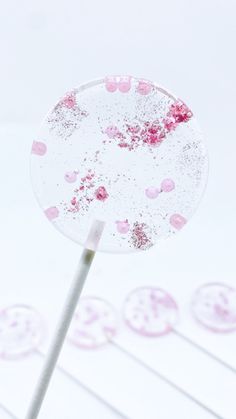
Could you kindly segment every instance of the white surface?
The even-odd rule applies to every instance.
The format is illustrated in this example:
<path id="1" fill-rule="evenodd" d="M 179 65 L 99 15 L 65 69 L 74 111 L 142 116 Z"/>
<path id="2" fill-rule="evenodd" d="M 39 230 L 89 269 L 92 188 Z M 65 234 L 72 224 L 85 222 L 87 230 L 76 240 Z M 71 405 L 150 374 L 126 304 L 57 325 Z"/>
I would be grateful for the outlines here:
<path id="1" fill-rule="evenodd" d="M 120 2 L 116 4 L 103 0 L 98 2 L 84 1 L 17 2 L 13 0 L 2 4 L 0 25 L 1 59 L 1 125 L 0 130 L 1 222 L 0 306 L 20 302 L 36 306 L 49 324 L 48 337 L 45 342 L 45 350 L 75 270 L 81 249 L 58 233 L 48 222 L 39 209 L 32 193 L 29 176 L 29 153 L 32 141 L 37 137 L 37 127 L 48 108 L 64 91 L 85 80 L 111 73 L 128 73 L 156 80 L 181 96 L 194 111 L 206 134 L 210 158 L 210 174 L 208 188 L 198 211 L 187 227 L 176 238 L 162 243 L 146 253 L 123 256 L 98 254 L 83 293 L 104 297 L 120 309 L 127 293 L 136 286 L 147 284 L 160 286 L 172 293 L 179 303 L 181 311 L 179 329 L 235 366 L 236 334 L 216 335 L 204 330 L 193 321 L 189 312 L 189 303 L 193 290 L 203 282 L 220 281 L 236 286 L 235 269 L 236 201 L 235 197 L 236 151 L 234 133 L 235 85 L 234 80 L 236 65 L 234 54 L 235 22 L 235 1 L 213 0 L 195 2 L 183 0 Z M 60 362 L 134 419 L 171 419 L 175 416 L 185 419 L 210 419 L 210 415 L 205 413 L 129 359 L 110 346 L 96 352 L 79 351 L 66 344 Z M 122 323 L 117 340 L 142 358 L 228 419 L 235 419 L 235 376 L 172 335 L 156 340 L 145 340 L 127 332 Z M 114 417 L 101 404 L 80 391 L 74 384 L 67 382 L 58 372 L 54 377 L 40 418 L 75 419 L 82 417 L 88 419 Z M 23 419 L 36 380 L 42 366 L 42 360 L 34 356 L 23 361 L 8 362 L 0 360 L 0 400 Z"/>

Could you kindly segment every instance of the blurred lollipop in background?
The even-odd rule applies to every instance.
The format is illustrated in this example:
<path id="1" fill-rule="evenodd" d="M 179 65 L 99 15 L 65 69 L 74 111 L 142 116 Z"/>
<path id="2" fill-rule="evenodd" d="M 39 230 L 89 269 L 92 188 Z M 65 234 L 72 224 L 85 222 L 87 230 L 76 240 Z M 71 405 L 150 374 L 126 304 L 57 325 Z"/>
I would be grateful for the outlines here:
<path id="1" fill-rule="evenodd" d="M 95 297 L 86 297 L 81 299 L 71 325 L 68 336 L 68 340 L 77 347 L 83 349 L 95 349 L 102 345 L 107 344 L 111 345 L 124 356 L 129 358 L 144 368 L 150 373 L 199 407 L 218 419 L 225 419 L 213 409 L 186 390 L 157 369 L 151 366 L 150 363 L 142 359 L 119 342 L 118 336 L 115 332 L 112 320 L 116 318 L 115 310 L 108 302 Z M 143 287 L 133 291 L 127 298 L 124 305 L 123 313 L 126 324 L 135 332 L 143 337 L 158 337 L 173 332 L 178 319 L 178 306 L 172 297 L 165 291 L 159 288 L 151 287 Z"/>
<path id="2" fill-rule="evenodd" d="M 195 319 L 203 326 L 212 332 L 221 333 L 228 333 L 236 330 L 236 290 L 232 287 L 225 284 L 217 283 L 211 283 L 200 286 L 195 292 L 192 301 L 192 312 Z"/>
<path id="3" fill-rule="evenodd" d="M 44 353 L 39 349 L 45 336 L 45 324 L 40 314 L 32 307 L 25 305 L 13 305 L 0 310 L 0 358 L 7 360 L 19 360 L 28 356 L 36 355 L 43 359 L 45 358 Z M 75 384 L 81 389 L 87 392 L 92 397 L 96 399 L 112 412 L 114 416 L 124 419 L 129 419 L 129 418 L 88 386 L 67 371 L 62 366 L 58 365 L 57 369 L 66 379 Z M 103 314 L 106 319 L 104 325 L 106 330 L 110 329 L 112 334 L 115 334 L 117 326 L 116 318 L 110 310 L 109 314 L 107 310 Z M 17 419 L 15 415 L 8 410 L 4 405 L 0 404 L 0 408 L 13 419 Z M 100 341 L 102 336 L 101 332 L 96 334 L 100 340 L 99 344 L 104 343 Z M 102 308 L 100 302 L 100 314 Z M 96 306 L 99 307 L 99 301 Z M 90 325 L 92 319 L 90 317 Z M 88 320 L 86 324 L 88 327 Z"/>

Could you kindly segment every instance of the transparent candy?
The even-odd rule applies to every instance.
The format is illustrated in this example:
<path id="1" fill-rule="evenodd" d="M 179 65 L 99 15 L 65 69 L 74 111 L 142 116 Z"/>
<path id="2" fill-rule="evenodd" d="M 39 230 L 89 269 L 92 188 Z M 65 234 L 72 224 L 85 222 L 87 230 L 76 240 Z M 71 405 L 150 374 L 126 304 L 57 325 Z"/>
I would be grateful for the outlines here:
<path id="1" fill-rule="evenodd" d="M 211 283 L 202 286 L 194 294 L 192 302 L 192 309 L 194 317 L 204 326 L 214 332 L 230 332 L 236 330 L 236 290 L 233 288 L 224 284 L 216 283 Z"/>
<path id="2" fill-rule="evenodd" d="M 68 337 L 69 341 L 80 348 L 89 349 L 93 349 L 105 344 L 115 336 L 117 329 L 117 319 L 114 310 L 110 304 L 101 299 L 93 297 L 88 297 L 80 299 L 78 309 L 75 315 L 70 328 Z"/>
<path id="3" fill-rule="evenodd" d="M 98 250 L 112 252 L 128 252 L 148 249 L 160 239 L 176 233 L 185 225 L 198 205 L 206 183 L 208 168 L 208 161 L 202 134 L 191 111 L 183 102 L 152 82 L 126 76 L 112 76 L 85 84 L 67 93 L 47 115 L 32 146 L 31 170 L 34 188 L 39 202 L 47 218 L 64 234 L 76 242 L 84 245 L 91 225 L 96 220 L 105 221 L 105 227 Z"/>
<path id="4" fill-rule="evenodd" d="M 178 320 L 178 308 L 176 303 L 170 295 L 165 291 L 159 288 L 149 287 L 142 287 L 131 292 L 125 301 L 123 314 L 126 324 L 137 333 L 143 336 L 150 337 L 155 337 L 167 334 L 173 329 Z"/>
<path id="5" fill-rule="evenodd" d="M 40 345 L 44 332 L 44 326 L 40 316 L 33 308 L 22 305 L 15 305 L 6 308 L 0 312 L 0 357 L 11 359 L 22 357 L 36 350 Z"/>

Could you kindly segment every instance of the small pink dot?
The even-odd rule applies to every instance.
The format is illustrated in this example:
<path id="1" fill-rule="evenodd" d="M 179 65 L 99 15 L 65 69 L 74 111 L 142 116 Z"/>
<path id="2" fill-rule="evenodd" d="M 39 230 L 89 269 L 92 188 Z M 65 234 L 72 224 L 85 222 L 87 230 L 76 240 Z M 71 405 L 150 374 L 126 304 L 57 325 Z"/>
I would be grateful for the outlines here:
<path id="1" fill-rule="evenodd" d="M 165 192 L 170 192 L 175 188 L 175 184 L 173 180 L 171 179 L 164 179 L 161 184 L 161 190 Z"/>
<path id="2" fill-rule="evenodd" d="M 154 187 L 150 187 L 146 189 L 145 192 L 146 196 L 151 199 L 153 199 L 157 198 L 160 192 L 160 190 L 158 188 Z"/>
<path id="3" fill-rule="evenodd" d="M 41 156 L 45 155 L 47 151 L 47 147 L 45 143 L 37 141 L 33 141 L 32 148 L 31 150 L 32 154 L 38 155 Z"/>
<path id="4" fill-rule="evenodd" d="M 59 209 L 58 211 L 57 207 L 49 207 L 51 208 L 47 208 L 44 212 L 46 216 L 50 221 L 58 217 L 59 215 Z"/>
<path id="5" fill-rule="evenodd" d="M 116 221 L 117 229 L 118 232 L 122 234 L 126 234 L 130 229 L 130 223 L 129 225 L 128 220 L 124 220 L 126 221 Z"/>
<path id="6" fill-rule="evenodd" d="M 77 172 L 75 171 L 71 172 L 69 172 L 65 173 L 64 179 L 69 183 L 72 183 L 76 181 L 77 179 Z"/>
<path id="7" fill-rule="evenodd" d="M 120 92 L 124 93 L 128 92 L 131 88 L 131 77 L 129 76 L 125 76 L 127 77 L 121 77 L 119 83 L 118 82 L 118 87 Z"/>
<path id="8" fill-rule="evenodd" d="M 116 79 L 116 77 L 114 76 L 108 76 L 107 78 L 106 76 L 105 82 L 105 86 L 107 90 L 107 91 L 111 92 L 115 92 L 117 89 L 118 85 Z"/>
<path id="9" fill-rule="evenodd" d="M 74 205 L 76 205 L 77 202 L 76 197 L 73 197 L 71 200 L 71 204 Z"/>
<path id="10" fill-rule="evenodd" d="M 171 225 L 178 230 L 182 229 L 182 228 L 187 222 L 187 221 L 182 215 L 178 214 L 173 214 L 170 218 L 169 220 Z"/>
<path id="11" fill-rule="evenodd" d="M 137 88 L 137 92 L 142 95 L 146 95 L 150 93 L 152 90 L 152 86 L 150 82 L 144 80 L 140 80 L 138 85 Z"/>
<path id="12" fill-rule="evenodd" d="M 115 137 L 119 132 L 118 128 L 115 126 L 108 126 L 105 131 L 105 132 L 110 139 L 116 138 Z"/>
<path id="13" fill-rule="evenodd" d="M 74 107 L 76 104 L 76 98 L 74 93 L 70 93 L 72 94 L 67 94 L 61 101 L 62 104 L 66 107 L 70 109 Z"/>
<path id="14" fill-rule="evenodd" d="M 95 192 L 95 196 L 97 200 L 104 201 L 109 197 L 109 196 L 104 186 L 100 186 Z"/>

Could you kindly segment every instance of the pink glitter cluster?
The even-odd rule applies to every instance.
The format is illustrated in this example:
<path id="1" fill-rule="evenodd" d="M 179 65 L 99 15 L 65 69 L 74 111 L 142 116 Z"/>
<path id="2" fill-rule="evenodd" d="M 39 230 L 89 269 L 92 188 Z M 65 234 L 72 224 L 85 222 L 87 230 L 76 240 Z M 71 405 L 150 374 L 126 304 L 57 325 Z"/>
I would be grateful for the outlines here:
<path id="1" fill-rule="evenodd" d="M 147 121 L 133 125 L 127 124 L 125 125 L 124 132 L 122 132 L 114 125 L 108 126 L 105 131 L 106 134 L 110 140 L 113 139 L 117 140 L 119 148 L 127 148 L 129 151 L 134 150 L 140 146 L 146 144 L 150 146 L 159 146 L 166 137 L 171 131 L 175 130 L 178 124 L 188 122 L 193 115 L 190 109 L 181 101 L 179 100 L 171 105 L 166 117 L 161 120 Z"/>
<path id="2" fill-rule="evenodd" d="M 78 213 L 81 209 L 87 211 L 91 203 L 95 199 L 102 202 L 106 200 L 109 196 L 108 192 L 104 186 L 100 186 L 95 190 L 95 172 L 94 174 L 90 168 L 86 175 L 80 179 L 80 186 L 74 189 L 74 195 L 71 199 L 69 207 L 65 204 L 66 211 L 71 213 Z"/>
<path id="3" fill-rule="evenodd" d="M 70 137 L 79 126 L 80 122 L 86 117 L 88 116 L 88 112 L 79 108 L 76 99 L 76 93 L 77 92 L 73 91 L 66 94 L 59 102 L 55 107 L 48 118 L 48 122 L 51 130 L 55 132 L 59 137 L 66 139 Z"/>
<path id="4" fill-rule="evenodd" d="M 136 249 L 145 250 L 149 248 L 153 245 L 150 238 L 149 230 L 148 226 L 144 223 L 135 222 L 132 229 L 131 234 L 131 243 Z"/>

